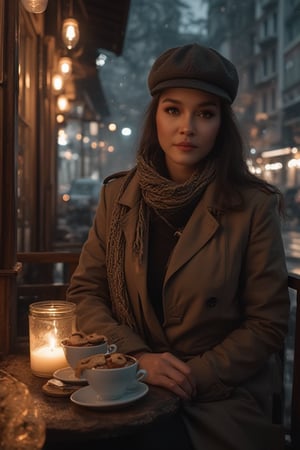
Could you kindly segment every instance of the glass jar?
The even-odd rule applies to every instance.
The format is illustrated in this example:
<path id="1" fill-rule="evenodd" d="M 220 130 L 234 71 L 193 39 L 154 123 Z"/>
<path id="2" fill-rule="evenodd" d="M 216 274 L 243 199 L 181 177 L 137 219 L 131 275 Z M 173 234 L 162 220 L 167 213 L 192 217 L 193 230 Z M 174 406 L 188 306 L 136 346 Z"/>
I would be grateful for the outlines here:
<path id="1" fill-rule="evenodd" d="M 0 401 L 1 405 L 0 410 L 0 446 L 1 450 L 39 450 L 44 448 L 46 437 L 46 425 L 44 420 L 35 400 L 31 395 L 28 386 L 18 380 L 9 373 L 0 369 Z"/>
<path id="2" fill-rule="evenodd" d="M 38 376 L 47 378 L 52 377 L 53 373 L 57 370 L 68 366 L 61 343 L 62 340 L 71 335 L 74 330 L 75 320 L 75 313 L 76 305 L 70 302 L 55 300 L 50 300 L 33 303 L 29 305 L 29 333 L 30 355 L 30 362 L 32 373 Z"/>

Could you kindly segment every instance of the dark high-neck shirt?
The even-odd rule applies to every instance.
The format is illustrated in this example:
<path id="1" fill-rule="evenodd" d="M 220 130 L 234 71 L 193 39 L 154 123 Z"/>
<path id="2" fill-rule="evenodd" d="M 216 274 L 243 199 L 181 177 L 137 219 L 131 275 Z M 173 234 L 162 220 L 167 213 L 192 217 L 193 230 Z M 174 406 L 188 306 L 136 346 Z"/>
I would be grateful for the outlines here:
<path id="1" fill-rule="evenodd" d="M 162 289 L 169 258 L 179 238 L 179 237 L 174 236 L 175 231 L 183 229 L 192 213 L 199 199 L 197 199 L 186 206 L 174 215 L 168 217 L 168 221 L 172 226 L 170 226 L 159 216 L 152 210 L 150 210 L 149 248 L 148 257 L 148 272 L 147 277 L 148 291 L 151 302 L 161 324 L 164 320 L 162 301 Z"/>

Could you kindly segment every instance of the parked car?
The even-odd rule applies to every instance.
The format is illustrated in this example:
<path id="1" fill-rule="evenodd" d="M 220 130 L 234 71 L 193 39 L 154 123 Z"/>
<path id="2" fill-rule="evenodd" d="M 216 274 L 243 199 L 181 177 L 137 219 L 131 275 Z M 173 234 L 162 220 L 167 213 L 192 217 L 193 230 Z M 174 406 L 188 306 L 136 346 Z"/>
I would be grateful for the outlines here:
<path id="1" fill-rule="evenodd" d="M 66 215 L 66 222 L 70 227 L 83 226 L 90 226 L 95 213 L 99 197 L 99 193 L 101 188 L 102 182 L 100 179 L 84 178 L 74 179 L 71 185 L 69 192 L 64 197 L 67 206 Z"/>

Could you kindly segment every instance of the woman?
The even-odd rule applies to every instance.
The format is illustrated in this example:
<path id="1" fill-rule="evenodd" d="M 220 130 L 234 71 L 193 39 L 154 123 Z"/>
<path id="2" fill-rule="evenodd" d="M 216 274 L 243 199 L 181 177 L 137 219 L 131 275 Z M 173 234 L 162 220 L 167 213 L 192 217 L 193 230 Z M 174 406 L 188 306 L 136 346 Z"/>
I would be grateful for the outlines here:
<path id="1" fill-rule="evenodd" d="M 98 331 L 107 335 L 120 351 L 133 354 L 138 358 L 140 367 L 147 370 L 146 382 L 170 390 L 183 400 L 179 420 L 184 424 L 181 447 L 205 450 L 278 450 L 284 448 L 282 427 L 272 423 L 272 400 L 274 392 L 280 391 L 280 369 L 276 355 L 282 348 L 287 330 L 289 310 L 287 275 L 280 225 L 281 193 L 249 172 L 243 154 L 243 144 L 231 107 L 238 89 L 238 74 L 232 63 L 214 50 L 197 44 L 168 49 L 155 61 L 148 78 L 150 92 L 153 97 L 146 118 L 137 157 L 136 167 L 127 173 L 114 175 L 105 181 L 95 218 L 68 292 L 68 300 L 78 303 L 78 328 L 88 333 Z"/>

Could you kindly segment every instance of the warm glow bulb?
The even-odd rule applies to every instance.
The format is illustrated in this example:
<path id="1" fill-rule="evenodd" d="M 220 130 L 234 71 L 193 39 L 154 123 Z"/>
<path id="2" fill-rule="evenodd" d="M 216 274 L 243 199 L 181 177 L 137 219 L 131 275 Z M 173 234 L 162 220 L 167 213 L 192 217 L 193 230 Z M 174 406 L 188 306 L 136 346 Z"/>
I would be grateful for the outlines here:
<path id="1" fill-rule="evenodd" d="M 48 0 L 22 0 L 22 3 L 25 8 L 28 12 L 37 14 L 42 13 L 46 10 L 48 2 Z"/>
<path id="2" fill-rule="evenodd" d="M 64 121 L 64 115 L 62 114 L 58 114 L 56 117 L 57 124 L 58 123 L 63 123 Z"/>
<path id="3" fill-rule="evenodd" d="M 63 41 L 68 49 L 70 49 L 74 48 L 77 44 L 79 40 L 79 27 L 78 23 L 75 19 L 71 18 L 68 18 L 64 20 L 62 30 L 62 37 Z"/>
<path id="4" fill-rule="evenodd" d="M 58 92 L 62 90 L 63 86 L 63 80 L 61 75 L 60 74 L 56 74 L 53 76 L 52 83 L 53 89 Z"/>
<path id="5" fill-rule="evenodd" d="M 109 131 L 116 131 L 117 127 L 118 126 L 114 123 L 110 123 L 109 125 L 108 123 L 108 127 Z"/>
<path id="6" fill-rule="evenodd" d="M 71 73 L 72 71 L 72 62 L 71 58 L 67 57 L 63 57 L 59 59 L 59 64 L 58 62 L 60 72 L 64 75 L 67 75 Z"/>
<path id="7" fill-rule="evenodd" d="M 59 110 L 64 112 L 69 110 L 70 104 L 69 106 L 69 102 L 66 96 L 62 95 L 58 97 L 57 101 L 57 105 Z"/>

